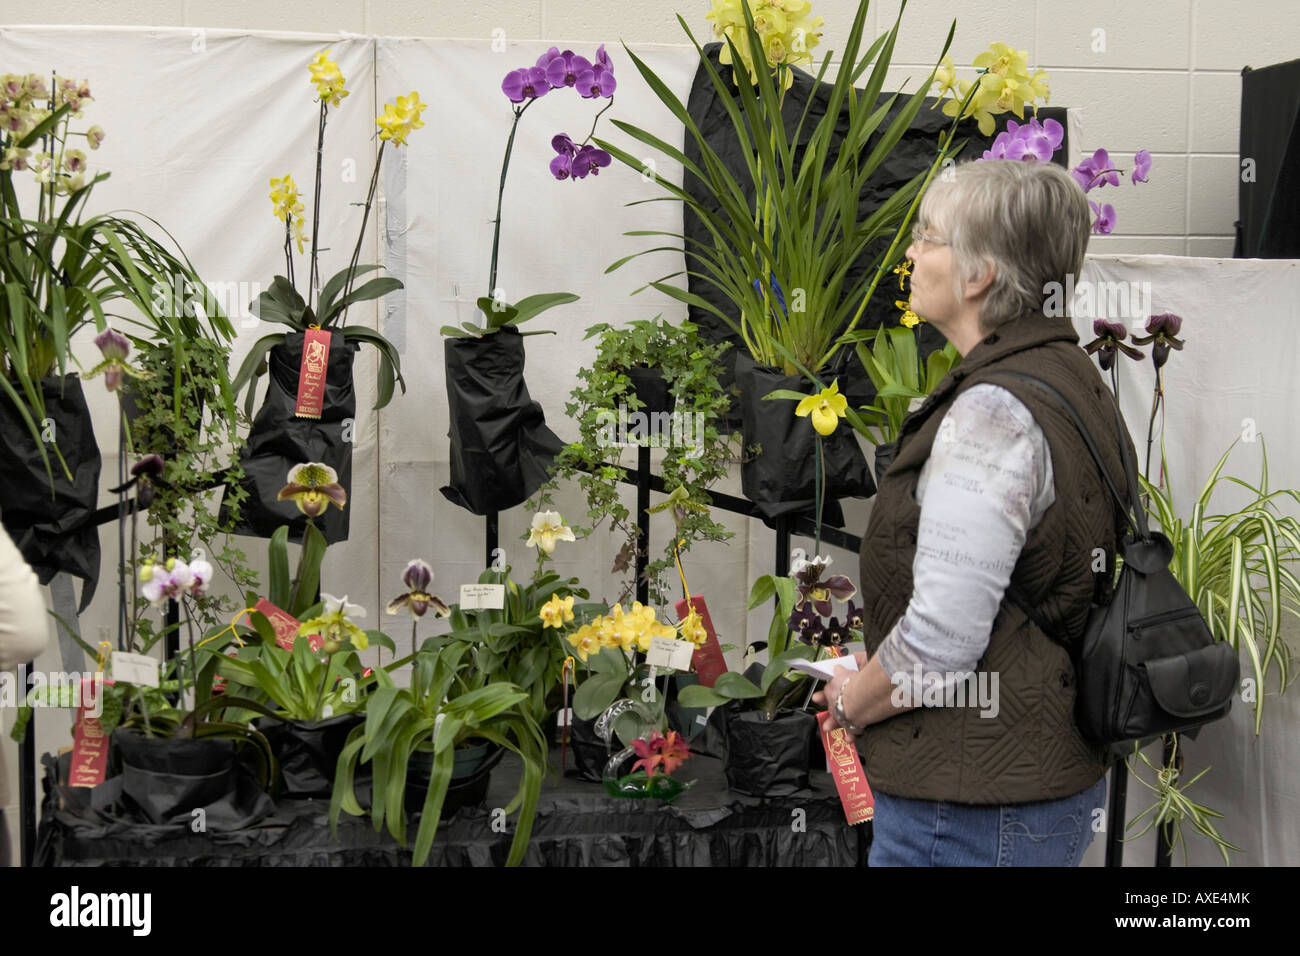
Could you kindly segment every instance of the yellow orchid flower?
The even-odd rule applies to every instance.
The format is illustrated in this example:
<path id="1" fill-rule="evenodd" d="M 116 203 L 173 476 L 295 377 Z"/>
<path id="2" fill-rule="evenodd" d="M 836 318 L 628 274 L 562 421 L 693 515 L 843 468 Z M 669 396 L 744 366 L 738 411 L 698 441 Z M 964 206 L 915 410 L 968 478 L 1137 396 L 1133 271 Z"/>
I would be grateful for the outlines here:
<path id="1" fill-rule="evenodd" d="M 957 74 L 955 66 L 949 54 L 945 54 L 942 58 L 939 66 L 936 70 L 932 85 L 938 87 L 935 94 L 938 98 L 932 109 L 945 99 L 948 93 L 956 93 Z"/>
<path id="2" fill-rule="evenodd" d="M 909 329 L 924 321 L 911 307 L 911 297 L 906 301 L 896 300 L 895 305 L 904 313 L 899 322 Z"/>
<path id="3" fill-rule="evenodd" d="M 730 39 L 753 83 L 758 83 L 747 33 L 743 4 L 747 2 L 770 69 L 813 64 L 811 49 L 819 44 L 824 18 L 812 15 L 812 4 L 807 0 L 713 0 L 712 8 L 705 17 L 713 23 L 713 36 L 723 42 L 719 61 L 725 65 L 732 65 L 731 50 L 726 41 Z M 789 89 L 794 81 L 791 69 L 779 69 L 783 88 Z M 739 82 L 738 71 L 733 71 L 733 80 Z"/>
<path id="4" fill-rule="evenodd" d="M 701 617 L 692 605 L 690 612 L 681 622 L 679 626 L 681 639 L 688 641 L 698 646 L 702 646 L 707 640 L 708 634 Z"/>
<path id="5" fill-rule="evenodd" d="M 323 608 L 320 616 L 303 623 L 298 632 L 299 636 L 318 634 L 324 639 L 323 651 L 328 654 L 336 653 L 344 643 L 350 643 L 358 650 L 368 649 L 368 638 L 365 632 L 350 620 L 351 616 L 365 617 L 365 608 L 349 603 L 346 596 L 338 598 L 322 593 Z"/>
<path id="6" fill-rule="evenodd" d="M 561 599 L 558 595 L 554 595 L 542 608 L 539 615 L 543 623 L 543 629 L 550 628 L 562 629 L 565 622 L 570 622 L 574 620 L 573 606 L 575 598 L 571 595 Z"/>
<path id="7" fill-rule="evenodd" d="M 548 511 L 535 513 L 529 535 L 525 543 L 529 547 L 539 547 L 547 556 L 554 553 L 556 543 L 560 541 L 577 541 L 571 528 L 564 526 L 562 516 L 557 512 Z"/>
<path id="8" fill-rule="evenodd" d="M 426 125 L 420 119 L 420 114 L 428 106 L 419 100 L 419 93 L 413 90 L 410 95 L 397 97 L 394 104 L 386 104 L 384 114 L 376 119 L 380 131 L 379 136 L 381 140 L 391 140 L 397 145 L 408 145 L 406 138 L 409 133 Z"/>
<path id="9" fill-rule="evenodd" d="M 566 636 L 566 640 L 575 648 L 575 655 L 585 664 L 590 654 L 599 652 L 605 646 L 593 622 L 582 626 L 574 633 Z"/>
<path id="10" fill-rule="evenodd" d="M 796 415 L 800 417 L 811 417 L 812 426 L 821 435 L 828 436 L 834 432 L 840 418 L 845 417 L 847 406 L 847 398 L 838 392 L 838 380 L 836 379 L 829 388 L 823 389 L 819 394 L 808 396 L 801 400 L 796 408 Z"/>
<path id="11" fill-rule="evenodd" d="M 913 264 L 911 260 L 905 260 L 892 270 L 899 276 L 899 286 L 901 292 L 905 287 L 904 280 L 911 275 L 911 268 Z"/>
<path id="12" fill-rule="evenodd" d="M 311 82 L 317 89 L 321 102 L 337 107 L 341 104 L 341 99 L 350 94 L 345 88 L 345 80 L 336 63 L 327 57 L 331 50 L 327 49 L 318 53 L 309 67 L 311 75 Z"/>

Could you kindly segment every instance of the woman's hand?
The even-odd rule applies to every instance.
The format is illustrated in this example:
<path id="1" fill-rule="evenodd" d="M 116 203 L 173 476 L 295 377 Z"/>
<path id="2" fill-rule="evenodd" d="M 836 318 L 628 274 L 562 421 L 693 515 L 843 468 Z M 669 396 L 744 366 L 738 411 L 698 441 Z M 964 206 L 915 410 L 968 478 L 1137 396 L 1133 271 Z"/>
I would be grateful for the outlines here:
<path id="1" fill-rule="evenodd" d="M 835 718 L 834 705 L 846 681 L 857 673 L 844 666 L 837 666 L 832 677 L 821 690 L 813 695 L 813 701 L 825 707 L 828 716 L 823 718 L 823 730 L 832 730 L 841 726 Z M 860 673 L 865 668 L 868 658 L 867 652 L 859 651 L 853 655 Z M 852 720 L 852 709 L 846 699 L 846 715 Z"/>

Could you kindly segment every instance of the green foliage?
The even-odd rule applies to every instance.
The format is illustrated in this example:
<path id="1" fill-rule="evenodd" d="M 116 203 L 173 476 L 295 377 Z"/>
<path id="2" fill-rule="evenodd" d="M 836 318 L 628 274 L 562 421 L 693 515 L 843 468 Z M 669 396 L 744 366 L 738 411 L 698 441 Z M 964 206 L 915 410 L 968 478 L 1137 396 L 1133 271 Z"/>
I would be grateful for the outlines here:
<path id="1" fill-rule="evenodd" d="M 606 522 L 625 539 L 614 570 L 629 572 L 620 603 L 636 588 L 631 577 L 639 524 L 648 518 L 633 517 L 623 502 L 619 484 L 624 449 L 611 443 L 610 426 L 622 405 L 631 413 L 643 409 L 627 370 L 634 368 L 661 368 L 682 427 L 670 431 L 661 466 L 666 491 L 686 490 L 687 499 L 677 511 L 677 538 L 684 553 L 697 541 L 727 541 L 733 534 L 710 516 L 708 488 L 725 475 L 733 453 L 729 438 L 718 431 L 717 424 L 730 402 L 719 383 L 716 370 L 726 346 L 705 343 L 691 322 L 675 326 L 657 317 L 614 328 L 604 323 L 589 328 L 586 337 L 600 336 L 595 361 L 580 371 L 565 412 L 578 424 L 580 439 L 567 445 L 556 458 L 552 480 L 529 507 L 546 508 L 559 481 L 576 479 L 587 499 L 587 526 L 574 529 L 585 537 Z M 655 604 L 665 602 L 664 574 L 673 564 L 673 540 L 667 541 L 663 556 L 647 563 L 646 574 Z"/>
<path id="2" fill-rule="evenodd" d="M 400 281 L 391 277 L 372 278 L 340 297 L 349 277 L 382 268 L 377 265 L 347 266 L 328 280 L 322 290 L 318 304 L 319 318 L 286 277 L 276 275 L 270 288 L 259 295 L 252 310 L 260 319 L 285 325 L 297 332 L 303 332 L 313 324 L 343 337 L 344 342 L 375 346 L 379 353 L 376 410 L 385 407 L 392 399 L 395 387 L 400 385 L 403 395 L 407 389 L 401 373 L 400 353 L 386 338 L 376 331 L 361 326 L 340 324 L 349 306 L 358 302 L 374 300 L 403 287 Z M 267 355 L 272 347 L 284 342 L 284 334 L 276 333 L 261 338 L 255 343 L 235 376 L 233 387 L 236 393 L 245 391 L 245 411 L 251 417 L 258 378 L 267 372 Z"/>
<path id="3" fill-rule="evenodd" d="M 950 341 L 930 354 L 923 366 L 919 359 L 915 330 L 901 326 L 855 331 L 845 339 L 855 344 L 856 353 L 876 390 L 875 404 L 863 407 L 859 421 L 851 421 L 863 436 L 874 444 L 883 444 L 896 441 L 913 399 L 927 397 L 962 357 Z"/>
<path id="4" fill-rule="evenodd" d="M 745 707 L 759 710 L 770 720 L 780 711 L 798 703 L 801 694 L 806 695 L 808 675 L 789 671 L 790 663 L 796 659 L 813 660 L 818 652 L 814 646 L 791 643 L 788 622 L 793 612 L 796 598 L 795 581 L 791 578 L 764 574 L 755 581 L 748 604 L 749 611 L 774 600 L 773 615 L 766 644 L 769 659 L 758 685 L 739 673 L 728 672 L 720 676 L 711 689 L 699 684 L 683 688 L 679 694 L 679 700 L 683 707 L 712 707 L 743 700 Z"/>
<path id="5" fill-rule="evenodd" d="M 478 688 L 497 682 L 509 682 L 527 694 L 522 708 L 540 725 L 558 708 L 564 659 L 570 654 L 558 630 L 544 629 L 540 611 L 552 597 L 588 599 L 589 595 L 576 578 L 564 579 L 554 572 L 544 572 L 528 588 L 520 588 L 510 577 L 509 566 L 502 571 L 487 569 L 478 578 L 480 584 L 503 584 L 506 590 L 504 609 L 464 610 L 457 604 L 451 605 L 450 633 L 425 641 L 426 649 L 444 644 L 465 646 L 470 652 L 463 662 L 459 678 L 465 687 Z M 604 604 L 575 604 L 573 610 L 577 621 L 584 622 L 604 612 Z"/>
<path id="6" fill-rule="evenodd" d="M 475 302 L 486 321 L 482 327 L 468 322 L 462 323 L 461 328 L 446 325 L 441 328 L 440 335 L 463 338 L 480 338 L 508 326 L 517 326 L 556 306 L 578 301 L 580 296 L 570 293 L 557 292 L 531 295 L 512 305 L 496 298 L 481 297 Z M 522 331 L 520 335 L 545 334 L 555 334 L 549 330 Z"/>
<path id="7" fill-rule="evenodd" d="M 783 113 L 784 96 L 768 70 L 757 70 L 757 85 L 734 83 L 729 70 L 720 71 L 707 58 L 682 17 L 677 18 L 700 54 L 700 63 L 735 132 L 754 197 L 752 203 L 674 92 L 630 49 L 628 56 L 659 99 L 683 124 L 701 159 L 697 165 L 676 147 L 629 123 L 613 123 L 638 144 L 632 152 L 597 139 L 615 158 L 655 181 L 689 208 L 710 235 L 704 242 L 671 232 L 635 231 L 627 235 L 667 237 L 675 242 L 618 259 L 608 272 L 639 256 L 659 251 L 686 252 L 686 274 L 710 284 L 724 295 L 739 317 L 667 281 L 679 272 L 648 284 L 668 296 L 717 316 L 740 335 L 755 361 L 800 372 L 812 379 L 846 343 L 841 335 L 857 326 L 882 274 L 897 263 L 919 196 L 944 159 L 953 155 L 951 129 L 929 169 L 917 175 L 866 217 L 859 220 L 859 201 L 864 185 L 886 161 L 922 106 L 933 72 L 912 95 L 893 94 L 878 107 L 899 29 L 899 20 L 864 51 L 863 38 L 868 4 L 863 2 L 849 31 L 843 58 L 827 100 L 810 97 L 799 115 Z M 708 188 L 709 204 L 645 166 L 644 146 L 681 165 Z M 755 64 L 767 59 L 749 10 L 745 8 L 747 28 L 739 42 L 749 43 Z M 767 285 L 772 275 L 786 296 L 788 312 L 780 308 Z M 870 266 L 851 281 L 849 272 L 865 260 Z M 821 83 L 832 60 L 828 55 L 815 78 Z M 834 160 L 830 159 L 835 135 L 843 136 Z M 819 101 L 819 116 L 810 122 L 812 100 Z M 852 86 L 866 73 L 865 89 Z M 733 45 L 732 62 L 742 60 Z"/>
<path id="8" fill-rule="evenodd" d="M 366 812 L 355 798 L 354 781 L 358 766 L 369 763 L 373 770 L 372 800 L 369 812 L 377 832 L 386 828 L 404 846 L 407 841 L 406 788 L 409 762 L 416 752 L 432 754 L 431 780 L 423 804 L 413 852 L 413 863 L 420 867 L 426 862 L 438 829 L 440 815 L 452 778 L 455 749 L 472 741 L 485 741 L 516 753 L 523 760 L 520 787 L 505 812 L 519 812 L 507 865 L 518 865 L 523 859 L 530 837 L 546 761 L 546 742 L 527 704 L 529 693 L 512 683 L 496 682 L 475 687 L 466 677 L 467 663 L 474 650 L 467 642 L 453 641 L 440 646 L 430 640 L 415 656 L 409 688 L 398 688 L 385 669 L 377 672 L 378 687 L 368 699 L 365 724 L 354 729 L 340 756 L 330 808 L 331 827 L 335 834 L 342 811 L 358 817 Z"/>
<path id="9" fill-rule="evenodd" d="M 153 482 L 153 495 L 142 528 L 138 519 L 132 522 L 133 547 L 130 574 L 134 580 L 141 561 L 177 556 L 188 560 L 195 551 L 202 551 L 217 568 L 222 569 L 240 593 L 257 588 L 257 575 L 248 569 L 246 555 L 234 543 L 231 535 L 247 492 L 238 486 L 242 472 L 237 431 L 243 421 L 235 404 L 228 374 L 226 347 L 206 338 L 158 343 L 136 339 L 140 366 L 149 377 L 128 379 L 125 395 L 137 412 L 129 425 L 130 450 L 135 459 L 154 453 L 164 460 L 164 474 Z M 196 619 L 203 631 L 226 619 L 243 604 L 211 591 L 190 602 Z M 136 636 L 145 650 L 162 636 L 137 599 L 132 608 Z M 220 516 L 223 482 L 230 481 L 227 497 L 229 508 L 225 521 Z"/>
<path id="10" fill-rule="evenodd" d="M 1261 438 L 1261 474 L 1259 486 L 1221 473 L 1236 442 L 1222 455 L 1200 493 L 1186 522 L 1177 518 L 1170 493 L 1139 477 L 1147 502 L 1146 509 L 1175 548 L 1170 570 L 1197 604 L 1216 639 L 1229 642 L 1235 648 L 1245 648 L 1250 658 L 1255 686 L 1255 734 L 1260 732 L 1268 679 L 1276 673 L 1276 693 L 1283 693 L 1293 680 L 1291 650 L 1281 632 L 1284 612 L 1300 618 L 1300 581 L 1291 568 L 1300 557 L 1300 521 L 1278 512 L 1277 498 L 1300 502 L 1300 492 L 1292 489 L 1268 490 L 1267 450 Z M 1248 490 L 1254 498 L 1242 507 L 1226 514 L 1207 513 L 1211 499 L 1222 480 Z"/>

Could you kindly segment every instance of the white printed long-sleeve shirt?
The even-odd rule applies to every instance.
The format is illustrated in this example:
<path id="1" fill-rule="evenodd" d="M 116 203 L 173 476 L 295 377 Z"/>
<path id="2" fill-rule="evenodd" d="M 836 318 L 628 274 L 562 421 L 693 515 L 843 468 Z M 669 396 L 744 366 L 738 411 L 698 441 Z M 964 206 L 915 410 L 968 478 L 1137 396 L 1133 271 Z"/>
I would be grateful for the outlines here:
<path id="1" fill-rule="evenodd" d="M 913 591 L 906 611 L 880 645 L 876 653 L 887 676 L 903 675 L 915 695 L 923 690 L 914 680 L 918 667 L 922 674 L 955 675 L 972 672 L 989 644 L 993 622 L 1028 534 L 1055 500 L 1051 455 L 1045 436 L 1024 404 L 1005 388 L 980 383 L 962 392 L 947 410 L 918 480 L 916 496 L 920 509 L 916 552 L 913 563 Z M 960 679 L 955 676 L 942 680 L 947 688 Z"/>

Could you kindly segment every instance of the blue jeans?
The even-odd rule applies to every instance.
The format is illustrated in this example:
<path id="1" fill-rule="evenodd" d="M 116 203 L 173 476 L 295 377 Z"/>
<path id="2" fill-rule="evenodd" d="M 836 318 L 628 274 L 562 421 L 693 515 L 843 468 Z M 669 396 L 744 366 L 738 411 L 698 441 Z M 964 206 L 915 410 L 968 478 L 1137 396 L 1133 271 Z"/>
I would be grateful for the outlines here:
<path id="1" fill-rule="evenodd" d="M 870 866 L 982 866 L 1077 867 L 1093 837 L 1094 809 L 1106 807 L 1107 781 L 1103 776 L 1096 784 L 1068 798 L 1035 803 L 997 806 L 979 806 L 901 798 L 876 791 L 872 841 L 868 860 Z"/>

